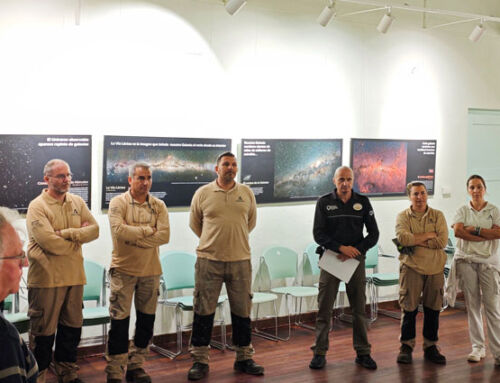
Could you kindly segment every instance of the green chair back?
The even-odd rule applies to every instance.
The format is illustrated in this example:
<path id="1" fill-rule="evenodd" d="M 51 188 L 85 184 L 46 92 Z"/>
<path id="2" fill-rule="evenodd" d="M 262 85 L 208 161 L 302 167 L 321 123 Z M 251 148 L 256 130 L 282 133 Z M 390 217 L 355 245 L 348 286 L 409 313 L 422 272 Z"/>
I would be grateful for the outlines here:
<path id="1" fill-rule="evenodd" d="M 105 272 L 105 268 L 101 265 L 95 262 L 84 259 L 84 266 L 87 282 L 88 283 L 84 286 L 83 299 L 85 301 L 96 301 L 101 302 L 101 295 L 104 285 Z"/>
<path id="2" fill-rule="evenodd" d="M 308 271 L 310 271 L 311 275 L 319 275 L 321 270 L 318 265 L 319 259 L 319 254 L 315 253 L 318 246 L 316 243 L 312 243 L 307 246 L 307 247 L 304 254 L 306 258 L 306 259 L 303 261 L 308 262 L 309 265 L 304 268 L 310 267 Z"/>
<path id="3" fill-rule="evenodd" d="M 184 252 L 171 251 L 163 253 L 160 257 L 160 261 L 162 269 L 165 285 L 164 287 L 166 291 L 170 291 L 190 288 L 194 288 L 195 284 L 195 264 L 197 259 L 196 255 L 190 253 Z"/>
<path id="4" fill-rule="evenodd" d="M 378 263 L 378 247 L 376 244 L 375 246 L 369 249 L 366 254 L 365 265 L 365 269 L 374 269 L 377 267 Z"/>
<path id="5" fill-rule="evenodd" d="M 262 258 L 265 262 L 267 266 L 269 274 L 270 280 L 289 278 L 296 278 L 298 254 L 294 251 L 286 247 L 278 246 L 272 247 L 265 250 Z"/>
<path id="6" fill-rule="evenodd" d="M 4 301 L 4 310 L 8 312 L 11 312 L 13 308 L 13 294 L 11 294 L 7 296 Z"/>
<path id="7" fill-rule="evenodd" d="M 454 231 L 451 227 L 448 232 L 448 245 L 454 248 L 455 248 L 456 244 L 456 239 L 454 233 Z"/>

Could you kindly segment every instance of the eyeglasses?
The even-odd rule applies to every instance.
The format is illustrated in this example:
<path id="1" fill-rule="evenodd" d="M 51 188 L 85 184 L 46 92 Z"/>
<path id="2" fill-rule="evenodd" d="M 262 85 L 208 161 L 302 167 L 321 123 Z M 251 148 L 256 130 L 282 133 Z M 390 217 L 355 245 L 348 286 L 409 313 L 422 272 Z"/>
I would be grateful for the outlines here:
<path id="1" fill-rule="evenodd" d="M 26 258 L 27 258 L 26 252 L 24 250 L 19 254 L 14 256 L 0 257 L 0 260 L 18 260 L 22 261 L 19 263 L 24 263 Z"/>
<path id="2" fill-rule="evenodd" d="M 58 180 L 71 179 L 73 177 L 73 173 L 68 173 L 66 174 L 58 174 L 54 176 L 50 175 L 48 175 L 48 177 L 57 178 Z"/>

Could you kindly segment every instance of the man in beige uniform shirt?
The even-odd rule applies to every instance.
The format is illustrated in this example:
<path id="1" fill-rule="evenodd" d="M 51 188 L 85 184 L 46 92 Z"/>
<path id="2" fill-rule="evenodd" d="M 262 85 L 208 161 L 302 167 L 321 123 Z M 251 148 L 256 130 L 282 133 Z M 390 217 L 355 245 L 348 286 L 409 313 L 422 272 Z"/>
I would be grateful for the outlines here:
<path id="1" fill-rule="evenodd" d="M 248 240 L 249 232 L 256 226 L 256 204 L 254 194 L 247 186 L 235 182 L 237 163 L 234 154 L 226 152 L 218 157 L 215 169 L 218 176 L 216 180 L 198 189 L 192 199 L 190 217 L 190 227 L 200 239 L 197 249 L 197 261 L 195 270 L 194 315 L 191 341 L 193 365 L 188 374 L 189 380 L 199 380 L 208 373 L 209 346 L 217 302 L 223 282 L 225 282 L 230 304 L 233 334 L 232 338 L 236 353 L 235 370 L 254 375 L 262 375 L 264 371 L 263 367 L 256 364 L 252 358 L 254 350 L 251 344 L 251 325 L 250 321 L 251 301 L 251 282 L 252 274 L 250 249 Z"/>
<path id="2" fill-rule="evenodd" d="M 28 254 L 29 261 L 28 278 L 28 293 L 30 324 L 30 344 L 38 364 L 40 373 L 37 382 L 44 382 L 47 369 L 52 359 L 52 349 L 55 338 L 54 366 L 60 382 L 65 383 L 69 382 L 78 383 L 76 359 L 82 324 L 83 287 L 86 283 L 81 244 L 95 240 L 99 234 L 99 227 L 82 198 L 68 192 L 72 176 L 69 165 L 64 160 L 52 159 L 44 166 L 44 179 L 48 186 L 42 193 L 29 204 L 26 220 L 29 235 Z"/>
<path id="3" fill-rule="evenodd" d="M 108 214 L 113 242 L 113 251 L 110 272 L 111 293 L 110 298 L 110 309 L 111 323 L 106 358 L 108 363 L 106 369 L 108 383 L 121 383 L 126 366 L 126 378 L 127 382 L 150 383 L 152 378 L 143 370 L 143 364 L 148 351 L 147 347 L 152 337 L 159 290 L 161 267 L 159 259 L 159 246 L 169 242 L 170 232 L 168 213 L 165 203 L 149 193 L 152 185 L 152 174 L 149 163 L 138 162 L 130 167 L 128 181 L 131 188 L 126 192 L 113 198 L 110 203 Z M 129 348 L 129 331 L 130 313 L 133 295 L 136 312 L 136 326 L 134 339 Z"/>
<path id="4" fill-rule="evenodd" d="M 413 182 L 407 185 L 407 193 L 411 202 L 411 207 L 398 214 L 396 225 L 396 237 L 403 248 L 400 255 L 400 295 L 399 300 L 402 312 L 400 341 L 401 343 L 400 352 L 397 358 L 398 363 L 408 364 L 412 362 L 412 352 L 415 346 L 416 328 L 416 317 L 421 294 L 424 311 L 424 319 L 423 332 L 424 342 L 423 346 L 425 359 L 438 364 L 446 364 L 446 358 L 441 354 L 436 346 L 438 338 L 439 315 L 443 300 L 444 270 L 446 255 L 444 251 L 448 237 L 448 231 L 445 217 L 441 211 L 433 209 L 427 205 L 427 191 L 425 185 L 420 182 Z"/>

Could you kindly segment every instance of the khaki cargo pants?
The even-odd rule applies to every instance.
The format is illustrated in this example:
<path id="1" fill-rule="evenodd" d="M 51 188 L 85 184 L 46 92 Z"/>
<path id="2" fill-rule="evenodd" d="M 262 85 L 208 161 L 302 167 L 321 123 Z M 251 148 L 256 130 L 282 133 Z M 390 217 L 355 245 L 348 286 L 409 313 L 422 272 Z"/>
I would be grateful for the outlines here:
<path id="1" fill-rule="evenodd" d="M 401 333 L 400 340 L 402 344 L 406 344 L 414 350 L 415 344 L 415 331 L 417 310 L 421 298 L 424 309 L 424 337 L 423 348 L 425 349 L 437 343 L 437 333 L 439 325 L 439 311 L 442 309 L 444 288 L 444 272 L 433 275 L 424 275 L 417 272 L 406 265 L 402 264 L 400 267 L 400 280 L 399 302 L 402 311 L 401 322 Z"/>
<path id="2" fill-rule="evenodd" d="M 215 313 L 217 303 L 223 283 L 225 283 L 229 301 L 231 313 L 243 318 L 249 318 L 252 306 L 251 280 L 252 276 L 252 268 L 250 260 L 238 261 L 233 262 L 215 261 L 203 258 L 198 258 L 195 267 L 194 313 L 204 316 Z M 209 358 L 209 346 L 191 346 L 191 352 L 194 362 L 198 362 L 208 364 Z M 247 346 L 240 347 L 234 344 L 236 355 L 236 360 L 240 361 L 244 360 L 251 359 L 254 353 L 254 349 L 251 343 Z"/>
<path id="3" fill-rule="evenodd" d="M 28 315 L 30 318 L 30 347 L 35 355 L 43 355 L 44 362 L 38 361 L 38 363 L 42 368 L 39 373 L 37 383 L 44 383 L 48 364 L 52 358 L 52 348 L 53 342 L 42 344 L 41 340 L 55 335 L 59 324 L 74 329 L 81 329 L 83 321 L 82 309 L 83 305 L 83 285 L 69 286 L 49 288 L 29 288 L 28 293 L 29 310 Z M 67 382 L 77 378 L 78 365 L 74 362 L 53 360 L 56 372 L 60 380 Z M 56 342 L 56 355 L 58 346 L 63 343 Z M 74 341 L 79 342 L 79 337 Z M 76 348 L 72 352 L 76 353 Z"/>
<path id="4" fill-rule="evenodd" d="M 155 314 L 159 295 L 159 286 L 160 276 L 154 276 L 138 277 L 129 275 L 122 273 L 115 269 L 111 269 L 109 273 L 110 285 L 111 290 L 109 311 L 112 320 L 122 320 L 129 317 L 133 298 L 134 298 L 135 309 L 145 314 Z M 106 355 L 107 364 L 105 371 L 108 377 L 114 379 L 122 379 L 126 367 L 130 370 L 142 368 L 145 358 L 148 353 L 148 348 L 137 348 L 132 340 L 129 344 L 128 353 L 110 355 L 107 350 Z M 128 337 L 128 330 L 122 336 Z M 115 341 L 110 337 L 109 342 Z"/>

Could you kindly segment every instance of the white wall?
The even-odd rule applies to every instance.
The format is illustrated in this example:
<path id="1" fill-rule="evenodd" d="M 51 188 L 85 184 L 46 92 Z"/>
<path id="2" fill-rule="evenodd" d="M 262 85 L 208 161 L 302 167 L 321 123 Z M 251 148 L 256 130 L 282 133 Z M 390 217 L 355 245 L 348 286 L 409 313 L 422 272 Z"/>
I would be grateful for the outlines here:
<path id="1" fill-rule="evenodd" d="M 85 247 L 85 256 L 109 265 L 111 245 L 107 218 L 100 212 L 103 134 L 232 138 L 234 151 L 241 138 L 344 138 L 344 163 L 348 165 L 350 137 L 437 139 L 436 194 L 429 202 L 449 217 L 465 197 L 467 111 L 468 107 L 500 109 L 499 37 L 486 34 L 478 44 L 471 44 L 464 35 L 444 30 L 422 30 L 396 22 L 386 35 L 377 34 L 373 25 L 355 24 L 347 18 L 333 22 L 325 29 L 314 22 L 325 4 L 306 0 L 254 0 L 233 18 L 226 13 L 220 0 L 168 0 L 154 1 L 82 0 L 81 25 L 75 26 L 75 0 L 3 0 L 0 4 L 0 124 L 2 133 L 51 134 L 92 134 L 93 138 L 93 212 L 101 225 L 101 238 Z M 257 227 L 250 237 L 255 263 L 264 248 L 275 243 L 284 243 L 300 252 L 312 239 L 313 203 L 294 206 L 259 207 Z M 385 251 L 394 253 L 390 243 L 396 213 L 409 205 L 405 198 L 373 198 L 373 203 L 381 231 L 381 243 Z M 188 228 L 187 211 L 172 211 L 172 242 L 165 248 L 194 251 L 197 241 Z M 397 271 L 397 261 L 383 259 L 381 271 Z M 157 321 L 157 331 L 168 331 L 170 325 Z M 453 191 L 446 198 L 440 193 L 443 186 Z M 384 294 L 393 295 L 397 290 L 389 289 Z"/>

